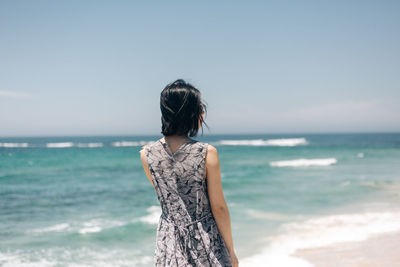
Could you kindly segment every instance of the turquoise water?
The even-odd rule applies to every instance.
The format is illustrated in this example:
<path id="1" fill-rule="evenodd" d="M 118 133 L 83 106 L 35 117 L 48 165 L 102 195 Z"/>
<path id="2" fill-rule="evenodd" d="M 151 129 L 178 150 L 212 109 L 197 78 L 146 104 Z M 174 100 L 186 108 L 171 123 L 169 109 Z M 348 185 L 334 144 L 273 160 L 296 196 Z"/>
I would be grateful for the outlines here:
<path id="1" fill-rule="evenodd" d="M 255 266 L 257 258 L 283 266 L 293 250 L 305 246 L 311 247 L 348 239 L 352 230 L 351 226 L 356 224 L 360 237 L 382 232 L 400 230 L 400 134 L 297 134 L 293 135 L 210 135 L 194 138 L 212 144 L 218 149 L 221 162 L 222 182 L 226 201 L 230 209 L 234 242 L 239 260 L 243 262 L 243 266 Z M 152 266 L 156 231 L 159 214 L 159 205 L 154 190 L 143 171 L 138 152 L 143 144 L 157 140 L 162 136 L 114 136 L 110 137 L 82 137 L 0 138 L 0 265 L 7 266 Z"/>

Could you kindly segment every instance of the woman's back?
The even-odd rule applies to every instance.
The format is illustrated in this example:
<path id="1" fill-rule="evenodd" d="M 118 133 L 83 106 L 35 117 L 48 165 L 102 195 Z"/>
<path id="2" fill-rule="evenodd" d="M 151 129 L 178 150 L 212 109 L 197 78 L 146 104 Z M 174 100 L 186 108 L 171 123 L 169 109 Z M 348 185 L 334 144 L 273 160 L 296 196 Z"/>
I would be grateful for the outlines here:
<path id="1" fill-rule="evenodd" d="M 145 155 L 151 177 L 162 211 L 157 230 L 157 238 L 155 256 L 155 266 L 232 266 L 231 258 L 216 224 L 211 208 L 208 194 L 205 165 L 208 144 L 191 139 L 180 146 L 176 152 L 172 153 L 167 143 L 162 137 L 154 143 L 144 147 Z"/>

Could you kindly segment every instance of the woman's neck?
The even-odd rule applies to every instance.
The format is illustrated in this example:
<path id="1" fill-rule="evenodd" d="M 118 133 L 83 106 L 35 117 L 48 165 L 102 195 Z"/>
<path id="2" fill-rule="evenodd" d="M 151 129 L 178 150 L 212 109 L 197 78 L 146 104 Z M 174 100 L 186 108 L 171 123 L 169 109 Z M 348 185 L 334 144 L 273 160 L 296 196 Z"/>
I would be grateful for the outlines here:
<path id="1" fill-rule="evenodd" d="M 171 141 L 176 141 L 180 142 L 179 141 L 187 140 L 191 139 L 187 136 L 183 135 L 171 135 L 169 136 L 164 136 L 164 140 Z"/>

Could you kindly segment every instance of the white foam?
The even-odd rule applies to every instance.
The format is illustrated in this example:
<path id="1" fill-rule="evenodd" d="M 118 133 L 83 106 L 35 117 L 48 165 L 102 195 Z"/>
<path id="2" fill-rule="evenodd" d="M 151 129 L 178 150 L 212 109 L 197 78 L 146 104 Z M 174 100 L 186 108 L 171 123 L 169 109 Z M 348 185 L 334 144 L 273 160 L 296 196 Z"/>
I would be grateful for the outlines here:
<path id="1" fill-rule="evenodd" d="M 358 153 L 357 156 L 359 158 L 363 158 L 364 157 L 364 153 Z"/>
<path id="2" fill-rule="evenodd" d="M 59 266 L 82 267 L 98 266 L 99 267 L 126 266 L 147 266 L 151 264 L 153 258 L 143 251 L 131 248 L 127 249 L 122 248 L 116 249 L 92 247 L 83 245 L 83 246 L 68 247 L 66 246 L 57 246 L 42 248 L 10 249 L 0 252 L 0 266 L 5 267 L 36 267 Z"/>
<path id="3" fill-rule="evenodd" d="M 103 143 L 79 143 L 78 142 L 77 147 L 86 148 L 92 148 L 103 147 Z"/>
<path id="4" fill-rule="evenodd" d="M 301 159 L 290 160 L 284 161 L 278 161 L 270 162 L 270 166 L 277 167 L 299 167 L 318 166 L 328 166 L 337 163 L 337 160 L 334 158 L 311 159 L 309 159 L 301 158 Z"/>
<path id="5" fill-rule="evenodd" d="M 300 218 L 300 216 L 296 216 L 280 213 L 274 212 L 270 212 L 257 210 L 251 209 L 247 209 L 246 212 L 249 215 L 254 218 L 271 220 L 278 221 L 282 221 L 292 219 L 296 218 L 294 217 Z"/>
<path id="6" fill-rule="evenodd" d="M 46 147 L 51 148 L 62 148 L 73 147 L 74 144 L 71 142 L 60 142 L 58 143 L 48 143 L 47 142 Z"/>
<path id="7" fill-rule="evenodd" d="M 341 242 L 363 241 L 377 234 L 400 231 L 400 211 L 387 212 L 371 212 L 351 214 L 340 214 L 318 217 L 299 222 L 293 222 L 282 225 L 277 236 L 270 238 L 269 243 L 262 251 L 262 252 L 244 259 L 241 262 L 241 266 L 284 266 L 289 267 L 308 266 L 314 266 L 304 260 L 291 255 L 298 249 L 304 249 L 313 248 L 330 245 Z"/>
<path id="8" fill-rule="evenodd" d="M 83 234 L 100 232 L 104 229 L 106 229 L 125 225 L 126 223 L 121 221 L 111 220 L 93 219 L 91 220 L 83 223 L 82 228 L 78 229 L 78 233 Z"/>
<path id="9" fill-rule="evenodd" d="M 263 211 L 251 209 L 247 209 L 249 210 L 246 210 L 246 213 L 250 215 L 251 217 L 259 219 L 264 219 L 274 221 L 283 221 L 291 219 L 295 218 L 294 217 L 294 216 L 277 212 Z"/>
<path id="10" fill-rule="evenodd" d="M 27 143 L 0 143 L 0 147 L 9 148 L 24 148 L 29 147 L 29 144 Z"/>
<path id="11" fill-rule="evenodd" d="M 140 221 L 151 224 L 158 224 L 162 212 L 160 206 L 151 206 L 146 210 L 150 213 L 147 215 L 139 218 Z"/>
<path id="12" fill-rule="evenodd" d="M 90 233 L 99 232 L 103 229 L 101 227 L 97 226 L 88 226 L 83 228 L 78 231 L 81 234 L 85 234 Z"/>
<path id="13" fill-rule="evenodd" d="M 28 231 L 29 232 L 39 234 L 50 232 L 77 232 L 81 234 L 100 232 L 104 229 L 108 229 L 110 228 L 122 226 L 127 224 L 131 222 L 120 221 L 116 220 L 102 219 L 93 219 L 86 222 L 77 223 L 79 222 L 71 223 L 62 223 L 42 228 L 40 228 Z"/>
<path id="14" fill-rule="evenodd" d="M 61 232 L 66 230 L 71 226 L 67 223 L 60 223 L 62 224 L 58 224 L 51 226 L 43 228 L 36 229 L 31 231 L 32 232 L 37 233 L 54 232 Z"/>
<path id="15" fill-rule="evenodd" d="M 308 143 L 305 138 L 289 138 L 285 139 L 267 139 L 265 140 L 261 139 L 239 140 L 221 140 L 217 142 L 217 144 L 224 145 L 231 145 L 236 146 L 240 145 L 245 146 L 287 146 L 289 147 L 308 144 Z"/>
<path id="16" fill-rule="evenodd" d="M 155 142 L 153 141 L 117 141 L 119 142 L 114 142 L 113 141 L 112 146 L 117 147 L 127 147 L 142 146 L 147 144 L 151 144 Z"/>
<path id="17" fill-rule="evenodd" d="M 5 267 L 35 267 L 39 266 L 42 267 L 49 267 L 56 266 L 57 262 L 46 260 L 48 259 L 38 259 L 30 262 L 30 260 L 28 255 L 24 255 L 23 251 L 19 250 L 18 250 L 14 252 L 13 253 L 8 251 L 4 253 L 0 252 L 0 266 Z"/>
<path id="18" fill-rule="evenodd" d="M 114 142 L 113 141 L 112 146 L 117 147 L 126 147 L 139 146 L 139 142 L 127 141 L 120 141 L 118 142 Z"/>

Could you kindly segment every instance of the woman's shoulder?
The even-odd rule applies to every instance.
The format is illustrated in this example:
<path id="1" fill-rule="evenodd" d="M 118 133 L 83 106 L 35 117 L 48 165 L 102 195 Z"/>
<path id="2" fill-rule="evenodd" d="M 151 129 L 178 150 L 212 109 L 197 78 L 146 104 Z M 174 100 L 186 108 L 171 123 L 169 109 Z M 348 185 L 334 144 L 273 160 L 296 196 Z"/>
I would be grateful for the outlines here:
<path id="1" fill-rule="evenodd" d="M 199 147 L 200 151 L 204 151 L 201 153 L 204 153 L 205 157 L 208 158 L 211 156 L 216 155 L 218 152 L 216 147 L 211 144 L 207 142 L 200 142 L 200 141 L 198 142 L 200 149 Z"/>
<path id="2" fill-rule="evenodd" d="M 158 143 L 159 143 L 159 139 L 155 141 L 150 141 L 143 145 L 142 146 L 141 150 L 140 151 L 140 152 L 145 151 L 145 150 L 150 148 Z"/>
<path id="3" fill-rule="evenodd" d="M 214 146 L 207 142 L 201 142 L 199 141 L 200 144 L 208 150 L 206 151 L 215 150 L 217 149 L 214 147 Z"/>
<path id="4" fill-rule="evenodd" d="M 205 148 L 208 150 L 211 148 L 211 149 L 215 147 L 213 146 L 207 142 L 203 141 L 194 140 L 194 143 L 198 146 Z"/>
<path id="5" fill-rule="evenodd" d="M 214 155 L 218 153 L 218 152 L 217 148 L 214 146 L 210 144 L 206 143 L 207 156 L 211 155 L 209 154 Z"/>
<path id="6" fill-rule="evenodd" d="M 209 143 L 204 141 L 197 141 L 196 139 L 196 143 L 201 146 L 205 147 L 208 151 L 216 151 L 217 149 L 216 147 Z"/>

